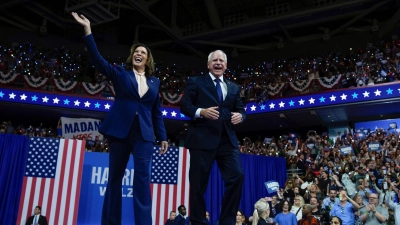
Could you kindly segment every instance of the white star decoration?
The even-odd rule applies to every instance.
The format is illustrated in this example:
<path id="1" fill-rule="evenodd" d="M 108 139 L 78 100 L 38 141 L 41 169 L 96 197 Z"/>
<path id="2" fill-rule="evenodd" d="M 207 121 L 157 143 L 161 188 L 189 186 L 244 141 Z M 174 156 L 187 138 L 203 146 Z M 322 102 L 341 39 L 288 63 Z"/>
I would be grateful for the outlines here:
<path id="1" fill-rule="evenodd" d="M 249 108 L 251 108 L 251 111 L 255 111 L 256 109 L 256 107 L 257 106 L 253 105 Z"/>
<path id="2" fill-rule="evenodd" d="M 21 97 L 19 98 L 22 98 L 19 100 L 25 100 L 27 99 L 25 98 L 29 97 L 24 94 L 19 96 Z"/>
<path id="3" fill-rule="evenodd" d="M 77 100 L 75 101 L 74 102 L 74 106 L 79 106 L 80 102 Z"/>
<path id="4" fill-rule="evenodd" d="M 163 110 L 162 113 L 163 116 L 167 116 L 167 111 L 165 110 Z"/>
<path id="5" fill-rule="evenodd" d="M 365 99 L 365 97 L 369 97 L 369 92 L 365 91 L 366 92 L 362 93 L 364 97 Z"/>
<path id="6" fill-rule="evenodd" d="M 341 99 L 342 100 L 346 100 L 347 99 L 347 95 L 346 95 L 343 93 L 341 97 L 340 95 Z"/>
<path id="7" fill-rule="evenodd" d="M 279 107 L 282 108 L 284 107 L 285 103 L 283 103 L 282 100 L 279 104 Z"/>
<path id="8" fill-rule="evenodd" d="M 107 103 L 105 106 L 104 104 L 105 108 L 106 109 L 110 109 L 110 106 L 112 106 Z"/>
<path id="9" fill-rule="evenodd" d="M 331 101 L 336 101 L 336 96 L 332 95 L 330 98 Z"/>
<path id="10" fill-rule="evenodd" d="M 90 107 L 91 102 L 90 104 L 87 100 L 86 102 L 84 102 L 85 107 Z"/>
<path id="11" fill-rule="evenodd" d="M 302 98 L 299 102 L 299 105 L 304 105 L 304 100 Z"/>
<path id="12" fill-rule="evenodd" d="M 314 104 L 315 101 L 316 100 L 311 97 L 311 99 L 309 99 L 309 103 L 312 104 Z"/>
<path id="13" fill-rule="evenodd" d="M 41 102 L 46 102 L 47 103 L 49 99 L 49 97 L 48 99 L 46 95 L 45 97 L 41 99 L 44 100 Z"/>
<path id="14" fill-rule="evenodd" d="M 56 97 L 57 98 L 53 99 L 53 103 L 55 104 L 59 104 L 58 103 L 60 100 Z"/>
<path id="15" fill-rule="evenodd" d="M 171 114 L 172 117 L 176 117 L 176 114 L 178 114 L 174 111 L 172 111 Z"/>
<path id="16" fill-rule="evenodd" d="M 272 103 L 269 105 L 270 109 L 274 108 L 275 104 L 273 103 Z"/>
<path id="17" fill-rule="evenodd" d="M 374 92 L 375 94 L 375 96 L 380 96 L 381 91 L 379 91 L 378 89 Z"/>
<path id="18" fill-rule="evenodd" d="M 275 104 L 271 102 L 271 104 L 269 104 L 269 108 L 272 109 L 276 108 L 275 107 Z"/>

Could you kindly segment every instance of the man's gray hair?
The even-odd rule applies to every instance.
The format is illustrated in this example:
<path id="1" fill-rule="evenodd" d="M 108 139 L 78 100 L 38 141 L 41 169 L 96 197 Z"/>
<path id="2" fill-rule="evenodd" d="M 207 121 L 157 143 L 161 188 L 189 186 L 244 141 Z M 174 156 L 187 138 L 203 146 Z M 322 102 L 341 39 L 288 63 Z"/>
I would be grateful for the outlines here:
<path id="1" fill-rule="evenodd" d="M 211 57 L 212 54 L 218 51 L 222 52 L 224 56 L 226 64 L 227 62 L 227 56 L 224 51 L 220 50 L 214 50 L 216 51 L 212 51 L 208 56 L 208 63 L 210 61 Z"/>

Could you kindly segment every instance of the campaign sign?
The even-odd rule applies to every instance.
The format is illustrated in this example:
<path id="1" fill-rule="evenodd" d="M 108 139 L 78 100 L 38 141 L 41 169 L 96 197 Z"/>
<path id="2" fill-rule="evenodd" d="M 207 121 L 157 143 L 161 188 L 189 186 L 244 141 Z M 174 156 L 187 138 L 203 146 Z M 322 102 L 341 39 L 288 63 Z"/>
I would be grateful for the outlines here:
<path id="1" fill-rule="evenodd" d="M 307 146 L 307 148 L 312 149 L 316 148 L 315 147 L 315 143 L 308 143 Z"/>
<path id="2" fill-rule="evenodd" d="M 381 150 L 381 146 L 379 142 L 372 142 L 368 144 L 368 150 L 371 151 L 376 151 L 380 152 Z"/>
<path id="3" fill-rule="evenodd" d="M 295 143 L 295 141 L 297 137 L 297 134 L 293 132 L 289 132 L 288 135 L 288 142 L 292 144 L 293 146 Z"/>
<path id="4" fill-rule="evenodd" d="M 82 176 L 81 191 L 79 205 L 78 218 L 77 225 L 92 225 L 101 223 L 101 214 L 108 178 L 108 174 L 109 170 L 108 166 L 109 154 L 101 153 L 94 153 L 90 152 L 85 154 Z M 133 189 L 132 187 L 134 174 L 133 167 L 133 160 L 131 156 L 122 182 L 122 224 L 133 224 L 133 199 L 132 201 L 133 193 Z"/>
<path id="5" fill-rule="evenodd" d="M 259 107 L 261 107 L 263 105 L 267 102 L 268 102 L 269 98 L 270 98 L 269 95 L 268 90 L 266 89 L 256 98 L 256 102 Z"/>
<path id="6" fill-rule="evenodd" d="M 265 144 L 270 144 L 272 140 L 272 138 L 265 138 L 264 141 Z"/>
<path id="7" fill-rule="evenodd" d="M 264 183 L 267 189 L 269 195 L 270 194 L 276 192 L 279 190 L 279 183 L 277 181 L 273 180 L 269 181 L 268 181 Z"/>
<path id="8" fill-rule="evenodd" d="M 353 153 L 353 151 L 352 146 L 345 146 L 341 147 L 340 151 L 342 155 L 354 154 Z"/>
<path id="9" fill-rule="evenodd" d="M 365 136 L 364 132 L 356 132 L 355 134 L 355 138 L 358 140 L 364 140 L 366 138 L 366 134 Z"/>
<path id="10" fill-rule="evenodd" d="M 100 140 L 104 139 L 103 138 L 99 131 L 99 128 L 101 124 L 101 121 L 97 119 L 85 118 L 73 118 L 61 117 L 62 130 L 62 134 L 64 138 L 69 139 L 78 139 L 80 140 L 84 139 L 89 140 L 95 140 L 97 136 Z"/>

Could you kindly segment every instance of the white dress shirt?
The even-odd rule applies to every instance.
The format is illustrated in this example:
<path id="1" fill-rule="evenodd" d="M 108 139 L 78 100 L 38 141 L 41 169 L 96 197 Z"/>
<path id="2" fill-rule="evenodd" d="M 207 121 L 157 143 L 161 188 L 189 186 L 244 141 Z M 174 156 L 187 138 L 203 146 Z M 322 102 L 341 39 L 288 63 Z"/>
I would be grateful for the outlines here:
<path id="1" fill-rule="evenodd" d="M 222 91 L 223 96 L 223 100 L 225 100 L 227 93 L 227 85 L 225 81 L 224 80 L 223 76 L 219 77 L 220 81 L 221 80 L 220 84 Z M 202 116 L 200 116 L 200 111 L 204 108 L 198 108 L 196 111 L 194 118 L 198 118 Z M 217 78 L 215 77 L 210 72 L 209 75 L 215 86 L 217 85 L 216 81 L 213 81 Z"/>

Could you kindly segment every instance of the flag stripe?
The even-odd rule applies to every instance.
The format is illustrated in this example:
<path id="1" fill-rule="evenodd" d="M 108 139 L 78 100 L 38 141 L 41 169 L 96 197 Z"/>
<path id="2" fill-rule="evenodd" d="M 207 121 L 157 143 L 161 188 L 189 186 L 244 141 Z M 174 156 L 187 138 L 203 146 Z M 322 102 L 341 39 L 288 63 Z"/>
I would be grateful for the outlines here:
<path id="1" fill-rule="evenodd" d="M 153 216 L 156 215 L 157 215 L 157 211 L 159 210 L 159 206 L 158 202 L 157 202 L 159 198 L 158 197 L 158 184 L 154 184 L 153 195 L 152 194 L 153 199 L 152 208 L 152 212 L 153 224 L 159 224 L 158 217 Z"/>
<path id="2" fill-rule="evenodd" d="M 52 209 L 55 209 L 52 214 L 53 222 L 52 224 L 58 224 L 58 223 L 60 216 L 61 207 L 61 203 L 62 193 L 63 195 L 62 189 L 64 185 L 63 178 L 65 170 L 65 169 L 62 165 L 66 163 L 64 163 L 65 155 L 67 150 L 65 149 L 67 144 L 66 144 L 64 140 L 61 140 L 59 149 L 60 151 L 58 155 L 58 163 L 56 163 L 61 165 L 62 166 L 61 167 L 57 167 L 55 181 L 56 181 L 56 185 L 55 190 L 56 192 L 53 198 Z"/>
<path id="3" fill-rule="evenodd" d="M 188 216 L 190 214 L 189 199 L 190 190 L 189 187 L 190 187 L 189 180 L 190 159 L 190 157 L 189 150 L 185 148 L 181 148 L 184 153 L 184 155 L 186 167 L 183 171 L 185 171 L 186 172 L 182 173 L 182 177 L 184 177 L 185 184 L 184 187 L 185 198 L 184 199 L 184 205 L 187 206 L 187 212 Z"/>
<path id="4" fill-rule="evenodd" d="M 75 178 L 74 183 L 74 187 L 78 187 L 78 183 L 80 187 L 80 185 L 81 179 L 82 181 L 82 176 L 83 172 L 81 170 L 83 167 L 83 154 L 77 154 L 78 161 L 77 159 L 78 165 L 76 166 L 74 166 L 74 174 Z M 72 212 L 73 212 L 73 216 L 69 218 L 73 218 L 72 223 L 73 224 L 77 224 L 78 213 L 80 193 L 80 188 L 74 188 L 73 190 L 75 191 L 74 196 L 74 203 L 73 205 L 75 206 Z M 85 149 L 85 144 L 83 141 L 79 140 L 78 142 L 80 146 L 78 146 L 81 152 L 82 151 Z"/>
<path id="5" fill-rule="evenodd" d="M 22 225 L 23 221 L 22 223 L 23 220 L 21 220 L 22 217 L 26 218 L 28 214 L 27 211 L 28 205 L 23 203 L 27 203 L 26 198 L 30 197 L 27 195 L 25 195 L 24 190 L 27 190 L 28 182 L 26 177 L 24 177 L 23 182 L 22 189 L 22 193 L 21 191 L 22 197 L 21 195 L 20 201 L 18 217 L 18 221 L 22 221 L 20 223 L 20 225 Z"/>
<path id="6" fill-rule="evenodd" d="M 69 206 L 70 201 L 67 201 L 67 199 L 71 199 L 71 192 L 72 178 L 71 176 L 72 172 L 71 170 L 67 170 L 64 175 L 64 180 L 67 185 L 64 185 L 63 189 L 63 193 L 66 193 L 66 197 L 64 194 L 62 200 L 62 205 L 63 209 L 62 214 L 60 221 L 64 222 L 63 223 L 63 224 L 67 224 L 68 216 L 69 213 L 65 213 L 63 212 L 68 212 L 72 209 L 69 208 L 70 204 Z M 72 151 L 72 149 L 76 149 L 76 142 L 73 142 L 72 145 L 68 145 L 65 164 L 66 163 L 73 166 L 74 162 L 70 159 L 74 156 L 74 151 Z"/>

